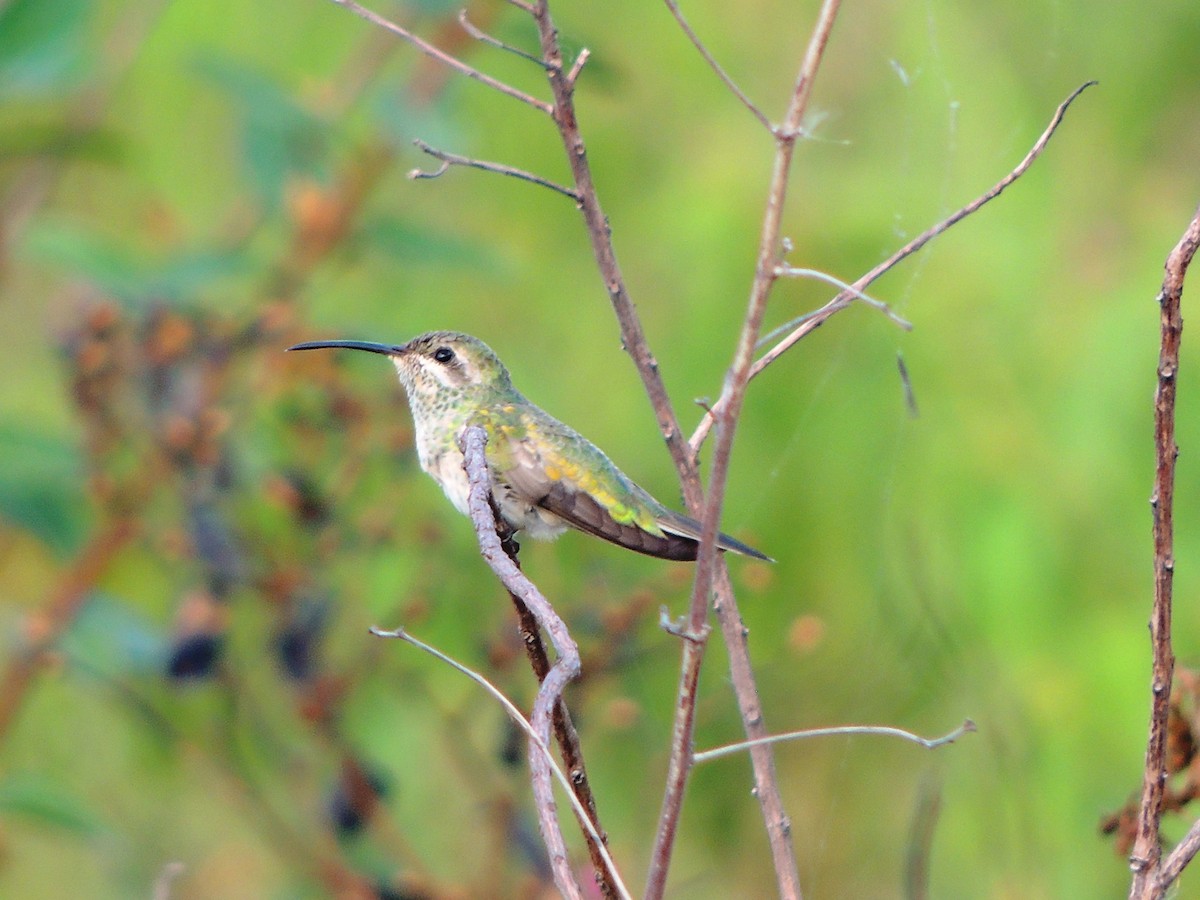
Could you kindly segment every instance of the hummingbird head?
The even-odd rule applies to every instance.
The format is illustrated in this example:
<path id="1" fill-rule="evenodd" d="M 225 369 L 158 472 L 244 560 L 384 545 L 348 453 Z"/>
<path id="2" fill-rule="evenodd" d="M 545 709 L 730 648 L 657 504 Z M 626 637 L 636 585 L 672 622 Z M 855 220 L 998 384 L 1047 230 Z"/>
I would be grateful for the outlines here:
<path id="1" fill-rule="evenodd" d="M 473 400 L 487 399 L 498 392 L 505 393 L 513 390 L 509 373 L 491 349 L 477 338 L 458 332 L 439 331 L 422 334 L 401 345 L 354 341 L 324 341 L 308 342 L 292 346 L 289 350 L 332 348 L 358 349 L 388 356 L 393 363 L 415 413 L 442 408 L 448 403 L 458 399 Z"/>

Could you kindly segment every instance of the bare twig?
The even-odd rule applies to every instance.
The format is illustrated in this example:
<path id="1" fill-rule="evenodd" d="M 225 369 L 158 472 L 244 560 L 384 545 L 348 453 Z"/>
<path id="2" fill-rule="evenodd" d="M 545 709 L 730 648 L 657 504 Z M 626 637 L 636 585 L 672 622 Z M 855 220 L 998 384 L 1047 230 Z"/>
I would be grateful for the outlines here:
<path id="1" fill-rule="evenodd" d="M 807 278 L 823 281 L 851 294 L 854 298 L 883 313 L 896 324 L 905 330 L 912 330 L 912 323 L 901 317 L 887 304 L 871 297 L 855 287 L 819 270 L 807 268 L 798 268 L 787 265 L 779 265 L 776 270 L 776 276 L 783 277 Z M 808 314 L 773 330 L 759 340 L 756 349 L 779 334 L 789 330 L 813 314 Z"/>
<path id="2" fill-rule="evenodd" d="M 1179 876 L 1200 850 L 1200 819 L 1192 824 L 1185 836 L 1162 862 L 1156 880 L 1158 885 L 1165 891 Z"/>
<path id="3" fill-rule="evenodd" d="M 1159 833 L 1167 771 L 1166 764 L 1170 694 L 1174 670 L 1171 625 L 1174 562 L 1173 551 L 1173 494 L 1178 448 L 1175 439 L 1175 407 L 1182 325 L 1180 306 L 1186 272 L 1200 242 L 1200 208 L 1166 261 L 1164 278 L 1158 297 L 1161 319 L 1160 353 L 1157 370 L 1158 380 L 1154 405 L 1156 466 L 1153 491 L 1150 498 L 1153 520 L 1154 568 L 1154 601 L 1150 624 L 1153 653 L 1151 715 L 1145 760 L 1142 796 L 1138 816 L 1137 833 L 1129 864 L 1133 872 L 1129 900 L 1146 900 L 1162 897 L 1172 880 L 1164 880 Z M 1182 855 L 1172 862 L 1173 880 L 1186 862 Z M 1196 852 L 1189 843 L 1190 856 Z"/>
<path id="4" fill-rule="evenodd" d="M 507 165 L 465 157 L 435 148 L 420 139 L 416 139 L 412 142 L 423 152 L 439 160 L 444 164 L 435 171 L 430 173 L 415 169 L 408 173 L 409 179 L 434 178 L 443 174 L 453 165 L 475 168 L 530 182 L 550 189 L 578 202 L 580 197 L 576 191 L 532 173 Z"/>
<path id="5" fill-rule="evenodd" d="M 581 802 L 576 798 L 572 789 L 572 780 L 555 761 L 548 745 L 510 699 L 484 676 L 459 662 L 436 648 L 417 639 L 402 627 L 387 631 L 373 626 L 369 632 L 379 637 L 401 639 L 450 666 L 480 686 L 500 704 L 508 716 L 529 738 L 532 745 L 537 747 L 556 779 L 569 797 L 577 815 L 598 845 L 603 846 L 603 839 L 596 829 Z M 602 851 L 606 866 L 618 886 L 618 896 L 628 899 L 631 895 L 623 882 L 608 851 L 606 847 Z"/>
<path id="6" fill-rule="evenodd" d="M 542 745 L 549 747 L 553 712 L 567 684 L 581 671 L 578 650 L 564 623 L 534 584 L 525 576 L 504 551 L 497 529 L 491 498 L 491 481 L 485 454 L 487 434 L 480 426 L 467 426 L 460 436 L 464 465 L 470 487 L 468 506 L 482 555 L 507 590 L 519 596 L 536 618 L 560 657 L 546 675 L 535 699 L 530 721 Z M 547 848 L 557 887 L 566 897 L 582 899 L 582 894 L 571 867 L 557 814 L 550 769 L 536 742 L 530 741 L 529 762 L 541 833 Z"/>
<path id="7" fill-rule="evenodd" d="M 567 73 L 565 77 L 565 81 L 569 88 L 573 88 L 583 68 L 590 57 L 590 50 L 587 48 L 582 48 L 578 54 L 571 68 Z"/>
<path id="8" fill-rule="evenodd" d="M 1020 163 L 991 188 L 954 213 L 923 232 L 843 290 L 824 306 L 802 318 L 794 331 L 756 361 L 750 369 L 750 379 L 756 377 L 780 356 L 836 313 L 850 305 L 860 292 L 907 257 L 917 252 L 931 240 L 976 211 L 999 194 L 1025 173 L 1044 149 L 1062 121 L 1067 109 L 1081 93 L 1097 82 L 1089 81 L 1073 91 L 1057 108 L 1049 124 Z M 710 413 L 703 417 L 688 442 L 693 453 L 698 452 L 727 400 L 723 393 Z"/>
<path id="9" fill-rule="evenodd" d="M 689 631 L 699 633 L 708 615 L 710 594 L 730 655 L 732 679 L 747 736 L 752 740 L 767 736 L 742 624 L 724 561 L 715 549 L 734 437 L 769 294 L 778 274 L 781 223 L 795 147 L 814 79 L 840 5 L 840 0 L 824 0 L 805 54 L 783 123 L 774 130 L 776 151 L 761 230 L 755 273 L 743 325 L 722 393 L 718 439 L 713 455 L 708 497 L 703 509 L 700 547 L 689 609 Z M 694 692 L 688 688 L 697 680 L 703 648 L 692 641 L 684 644 L 684 662 L 668 782 L 648 878 L 647 897 L 660 898 L 665 887 L 667 865 L 691 763 L 691 725 L 695 714 L 683 704 Z M 756 792 L 767 831 L 780 896 L 797 899 L 801 892 L 789 821 L 782 804 L 769 747 L 757 744 L 752 751 Z"/>
<path id="10" fill-rule="evenodd" d="M 664 0 L 665 4 L 686 36 L 704 60 L 732 93 L 768 131 L 772 131 L 773 127 L 769 119 L 738 86 L 707 49 L 686 20 L 681 11 L 676 0 Z"/>
<path id="11" fill-rule="evenodd" d="M 597 264 L 618 321 L 623 345 L 633 360 L 655 413 L 658 424 L 680 478 L 682 491 L 690 509 L 697 510 L 702 500 L 702 491 L 693 455 L 689 451 L 660 373 L 658 363 L 651 351 L 616 257 L 607 218 L 600 203 L 592 175 L 585 142 L 579 127 L 574 106 L 574 79 L 564 72 L 562 52 L 557 31 L 546 0 L 540 0 L 530 8 L 538 31 L 543 60 L 548 64 L 547 75 L 554 100 L 552 114 L 559 131 L 578 196 L 578 202 Z M 581 53 L 571 72 L 577 75 L 587 55 Z"/>
<path id="12" fill-rule="evenodd" d="M 501 41 L 478 28 L 469 20 L 467 10 L 463 9 L 459 13 L 457 19 L 463 29 L 473 38 L 490 46 L 508 52 L 533 63 L 544 69 L 546 68 L 545 62 L 539 58 L 518 48 Z"/>
<path id="13" fill-rule="evenodd" d="M 977 728 L 973 721 L 967 719 L 963 724 L 947 734 L 937 738 L 925 738 L 907 730 L 888 726 L 871 726 L 857 725 L 799 730 L 731 744 L 695 753 L 692 760 L 697 764 L 737 754 L 759 745 L 795 741 L 813 738 L 846 735 L 863 735 L 896 737 L 919 745 L 927 749 L 934 749 L 955 742 L 966 734 L 975 732 Z"/>
<path id="14" fill-rule="evenodd" d="M 406 41 L 428 56 L 449 67 L 502 93 L 548 114 L 553 112 L 551 105 L 490 76 L 439 49 L 405 28 L 351 0 L 330 0 L 362 18 Z"/>

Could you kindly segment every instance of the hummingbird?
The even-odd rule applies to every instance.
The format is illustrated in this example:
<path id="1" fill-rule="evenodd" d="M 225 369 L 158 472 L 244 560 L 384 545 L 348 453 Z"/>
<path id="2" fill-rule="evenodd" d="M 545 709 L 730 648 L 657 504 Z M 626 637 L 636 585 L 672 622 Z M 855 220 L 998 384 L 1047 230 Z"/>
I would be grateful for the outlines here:
<path id="1" fill-rule="evenodd" d="M 448 330 L 422 334 L 401 345 L 346 340 L 314 341 L 297 344 L 288 350 L 346 348 L 384 355 L 391 359 L 407 396 L 415 427 L 415 442 L 421 467 L 439 484 L 454 507 L 467 515 L 469 486 L 458 441 L 461 431 L 470 424 L 484 427 L 488 437 L 485 453 L 492 483 L 492 493 L 505 524 L 538 540 L 554 539 L 571 527 L 642 554 L 669 560 L 695 560 L 702 526 L 694 519 L 671 510 L 630 479 L 592 442 L 530 402 L 513 385 L 507 368 L 485 343 L 469 335 Z M 769 562 L 765 554 L 725 534 L 718 535 L 718 548 Z"/>

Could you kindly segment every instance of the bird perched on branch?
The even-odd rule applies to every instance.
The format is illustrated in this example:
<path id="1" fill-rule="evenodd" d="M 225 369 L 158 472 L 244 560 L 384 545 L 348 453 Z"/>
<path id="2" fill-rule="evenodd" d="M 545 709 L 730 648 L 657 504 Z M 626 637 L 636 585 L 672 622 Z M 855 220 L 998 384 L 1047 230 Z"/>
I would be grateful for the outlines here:
<path id="1" fill-rule="evenodd" d="M 340 340 L 304 342 L 288 349 L 348 348 L 389 356 L 405 389 L 415 425 L 416 444 L 422 468 L 436 480 L 456 508 L 467 514 L 468 482 L 458 441 L 463 428 L 479 424 L 487 433 L 486 457 L 492 481 L 492 492 L 503 519 L 515 531 L 523 531 L 535 539 L 553 539 L 571 527 L 635 551 L 662 559 L 693 560 L 697 556 L 701 525 L 698 521 L 669 509 L 626 476 L 590 441 L 528 401 L 512 384 L 508 370 L 488 346 L 476 338 L 462 333 L 442 331 L 423 334 L 402 345 Z M 717 540 L 718 548 L 765 561 L 770 557 L 722 533 Z"/>

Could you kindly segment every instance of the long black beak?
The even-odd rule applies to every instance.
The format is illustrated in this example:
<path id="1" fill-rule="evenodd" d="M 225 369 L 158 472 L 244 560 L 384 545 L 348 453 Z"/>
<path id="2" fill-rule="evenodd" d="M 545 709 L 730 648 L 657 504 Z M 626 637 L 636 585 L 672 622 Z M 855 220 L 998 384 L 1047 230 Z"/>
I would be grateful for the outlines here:
<path id="1" fill-rule="evenodd" d="M 341 348 L 361 350 L 389 356 L 397 356 L 404 350 L 401 346 L 370 342 L 339 340 L 333 341 L 314 341 L 301 343 L 288 348 L 289 351 L 331 348 Z"/>

